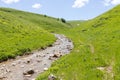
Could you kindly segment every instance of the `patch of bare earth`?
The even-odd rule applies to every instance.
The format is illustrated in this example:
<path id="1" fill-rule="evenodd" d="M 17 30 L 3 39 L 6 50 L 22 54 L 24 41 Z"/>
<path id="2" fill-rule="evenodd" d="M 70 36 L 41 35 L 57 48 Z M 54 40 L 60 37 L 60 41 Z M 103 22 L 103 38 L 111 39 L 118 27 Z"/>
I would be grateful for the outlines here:
<path id="1" fill-rule="evenodd" d="M 109 66 L 101 67 L 97 67 L 97 69 L 103 72 L 104 72 L 104 80 L 114 80 L 114 74 L 113 70 L 114 62 L 113 60 Z"/>

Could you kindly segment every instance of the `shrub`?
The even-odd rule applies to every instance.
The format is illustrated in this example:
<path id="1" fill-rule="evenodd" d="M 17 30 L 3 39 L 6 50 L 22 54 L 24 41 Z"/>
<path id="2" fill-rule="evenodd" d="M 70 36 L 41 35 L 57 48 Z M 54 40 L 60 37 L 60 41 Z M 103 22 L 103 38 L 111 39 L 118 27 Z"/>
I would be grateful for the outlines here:
<path id="1" fill-rule="evenodd" d="M 66 23 L 66 20 L 63 18 L 61 18 L 61 21 L 64 23 Z"/>
<path id="2" fill-rule="evenodd" d="M 59 21 L 59 18 L 57 18 L 57 21 Z"/>
<path id="3" fill-rule="evenodd" d="M 47 17 L 47 15 L 44 15 L 44 17 Z"/>

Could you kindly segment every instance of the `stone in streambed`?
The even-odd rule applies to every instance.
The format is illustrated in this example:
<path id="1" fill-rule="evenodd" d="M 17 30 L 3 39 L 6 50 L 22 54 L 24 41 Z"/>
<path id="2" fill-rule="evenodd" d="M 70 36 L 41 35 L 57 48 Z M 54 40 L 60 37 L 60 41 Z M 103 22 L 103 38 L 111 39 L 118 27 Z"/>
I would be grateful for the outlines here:
<path id="1" fill-rule="evenodd" d="M 16 66 L 16 63 L 12 63 L 12 66 Z"/>
<path id="2" fill-rule="evenodd" d="M 22 65 L 19 67 L 23 68 L 26 66 Z"/>
<path id="3" fill-rule="evenodd" d="M 22 74 L 26 76 L 27 75 L 31 75 L 35 73 L 36 72 L 32 69 L 31 69 L 27 71 Z"/>
<path id="4" fill-rule="evenodd" d="M 0 77 L 0 80 L 5 80 L 7 78 L 5 77 Z"/>
<path id="5" fill-rule="evenodd" d="M 51 56 L 47 59 L 52 60 L 53 60 L 53 58 Z"/>
<path id="6" fill-rule="evenodd" d="M 37 60 L 37 62 L 42 62 L 42 60 Z"/>
<path id="7" fill-rule="evenodd" d="M 60 53 L 57 53 L 53 55 L 54 58 L 58 58 L 62 56 Z"/>
<path id="8" fill-rule="evenodd" d="M 44 68 L 44 71 L 47 71 L 48 69 L 49 68 Z"/>

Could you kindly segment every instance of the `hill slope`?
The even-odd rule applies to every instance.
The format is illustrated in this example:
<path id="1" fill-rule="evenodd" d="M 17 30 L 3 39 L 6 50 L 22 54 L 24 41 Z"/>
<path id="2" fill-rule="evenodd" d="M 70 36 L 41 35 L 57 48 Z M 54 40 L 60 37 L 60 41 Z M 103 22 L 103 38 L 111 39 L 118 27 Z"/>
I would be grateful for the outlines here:
<path id="1" fill-rule="evenodd" d="M 66 35 L 72 39 L 74 43 L 75 47 L 71 54 L 68 55 L 63 57 L 54 63 L 50 69 L 46 72 L 39 76 L 37 80 L 47 80 L 48 76 L 51 74 L 55 75 L 58 79 L 59 80 L 61 79 L 66 80 L 115 80 L 113 79 L 118 80 L 120 79 L 120 72 L 119 74 L 120 68 L 120 51 L 119 53 L 120 45 L 120 5 L 118 5 L 118 6 L 107 12 L 99 16 L 94 19 L 81 23 L 80 22 L 80 26 L 76 27 L 73 28 L 64 33 Z"/>
<path id="2" fill-rule="evenodd" d="M 0 8 L 0 10 L 7 13 L 7 14 L 11 14 L 15 16 L 16 16 L 17 19 L 20 19 L 24 21 L 24 20 L 38 26 L 43 28 L 44 29 L 45 29 L 50 32 L 54 31 L 52 30 L 58 30 L 55 32 L 59 32 L 61 29 L 64 30 L 69 27 L 65 24 L 63 23 L 62 23 L 60 19 L 47 16 L 48 15 L 43 15 L 27 12 L 21 11 L 13 9 L 7 8 Z"/>
<path id="3" fill-rule="evenodd" d="M 65 24 L 58 20 L 54 18 L 42 15 L 30 13 L 29 12 L 25 12 L 17 10 L 6 8 L 0 8 L 0 62 L 6 60 L 10 58 L 15 58 L 15 56 L 19 55 L 23 55 L 25 52 L 25 54 L 29 54 L 31 50 L 33 50 L 43 48 L 50 45 L 56 40 L 53 34 L 49 33 L 54 31 L 51 30 L 54 29 L 55 29 L 58 33 L 60 28 L 61 29 L 65 30 L 63 29 L 66 27 L 68 28 Z M 49 29 L 50 28 L 52 29 Z"/>

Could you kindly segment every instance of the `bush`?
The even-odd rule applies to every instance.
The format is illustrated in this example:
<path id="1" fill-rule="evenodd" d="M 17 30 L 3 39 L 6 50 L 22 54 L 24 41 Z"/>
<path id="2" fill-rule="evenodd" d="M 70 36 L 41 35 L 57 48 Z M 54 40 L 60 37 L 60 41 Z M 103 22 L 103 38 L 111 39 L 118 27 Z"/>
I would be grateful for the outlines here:
<path id="1" fill-rule="evenodd" d="M 59 21 L 59 18 L 57 18 L 57 21 Z"/>
<path id="2" fill-rule="evenodd" d="M 66 20 L 62 18 L 61 17 L 61 21 L 64 23 L 66 23 Z"/>
<path id="3" fill-rule="evenodd" d="M 47 15 L 44 15 L 44 17 L 47 17 Z"/>

